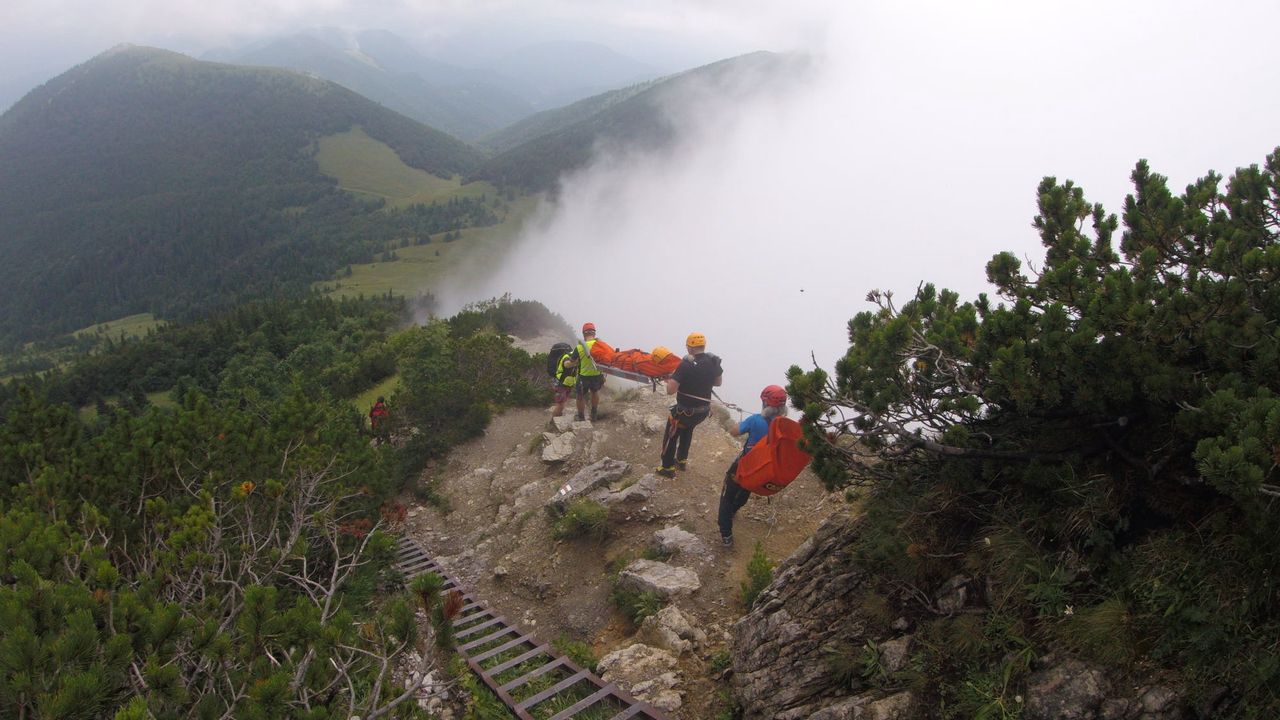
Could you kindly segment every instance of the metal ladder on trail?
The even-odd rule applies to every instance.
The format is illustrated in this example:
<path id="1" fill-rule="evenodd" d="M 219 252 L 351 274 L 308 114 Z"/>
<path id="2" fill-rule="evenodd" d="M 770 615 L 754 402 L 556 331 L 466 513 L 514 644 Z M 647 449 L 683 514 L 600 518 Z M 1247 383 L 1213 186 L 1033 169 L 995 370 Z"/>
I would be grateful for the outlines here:
<path id="1" fill-rule="evenodd" d="M 443 592 L 456 589 L 462 594 L 463 605 L 452 623 L 457 652 L 465 659 L 472 670 L 520 720 L 623 720 L 631 718 L 655 720 L 668 720 L 659 710 L 630 696 L 619 688 L 557 653 L 549 644 L 540 642 L 486 607 L 430 557 L 418 542 L 402 535 L 397 544 L 396 564 L 407 580 L 430 571 L 444 579 Z"/>

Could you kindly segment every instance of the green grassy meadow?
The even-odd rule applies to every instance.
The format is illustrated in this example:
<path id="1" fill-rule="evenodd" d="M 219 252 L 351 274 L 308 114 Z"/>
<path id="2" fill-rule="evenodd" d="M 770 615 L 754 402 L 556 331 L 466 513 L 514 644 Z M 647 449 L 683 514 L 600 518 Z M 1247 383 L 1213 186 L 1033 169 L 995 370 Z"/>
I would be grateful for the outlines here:
<path id="1" fill-rule="evenodd" d="M 107 339 L 118 341 L 123 336 L 128 338 L 143 337 L 151 330 L 164 324 L 149 313 L 142 313 L 88 326 L 68 334 L 52 345 L 31 343 L 12 353 L 0 355 L 0 383 L 29 374 L 30 368 L 40 368 L 34 371 L 36 375 L 42 375 L 50 369 L 63 367 L 84 352 L 91 352 Z"/>
<path id="2" fill-rule="evenodd" d="M 505 221 L 495 226 L 466 228 L 458 231 L 458 239 L 445 243 L 439 235 L 430 244 L 395 248 L 396 260 L 352 265 L 352 275 L 315 283 L 317 290 L 341 297 L 384 295 L 388 293 L 410 297 L 437 287 L 441 280 L 467 262 L 484 267 L 499 261 L 538 202 L 537 197 L 519 197 L 506 203 Z M 360 127 L 320 139 L 316 158 L 322 172 L 336 179 L 342 188 L 351 192 L 383 199 L 392 207 L 402 207 L 420 203 L 445 202 L 452 198 L 499 197 L 498 189 L 486 182 L 461 183 L 457 178 L 444 179 L 406 165 L 389 146 L 368 136 Z"/>
<path id="3" fill-rule="evenodd" d="M 340 187 L 350 192 L 385 199 L 390 206 L 397 207 L 446 201 L 451 198 L 494 197 L 497 190 L 487 182 L 475 182 L 464 185 L 456 178 L 441 178 L 405 164 L 391 147 L 370 137 L 358 126 L 347 132 L 325 137 L 319 140 L 316 158 L 321 172 L 336 179 Z"/>
<path id="4" fill-rule="evenodd" d="M 457 240 L 445 242 L 438 237 L 429 244 L 394 249 L 398 260 L 351 265 L 352 275 L 316 283 L 316 287 L 322 291 L 344 297 L 383 295 L 389 293 L 411 297 L 423 291 L 430 292 L 447 275 L 468 261 L 484 267 L 496 265 L 517 236 L 525 220 L 537 205 L 537 198 L 523 197 L 512 202 L 505 222 L 494 226 L 462 229 Z"/>
<path id="5" fill-rule="evenodd" d="M 122 334 L 128 337 L 142 337 L 150 330 L 158 327 L 164 323 L 149 313 L 141 313 L 85 327 L 71 334 L 75 336 L 98 335 L 118 339 Z"/>

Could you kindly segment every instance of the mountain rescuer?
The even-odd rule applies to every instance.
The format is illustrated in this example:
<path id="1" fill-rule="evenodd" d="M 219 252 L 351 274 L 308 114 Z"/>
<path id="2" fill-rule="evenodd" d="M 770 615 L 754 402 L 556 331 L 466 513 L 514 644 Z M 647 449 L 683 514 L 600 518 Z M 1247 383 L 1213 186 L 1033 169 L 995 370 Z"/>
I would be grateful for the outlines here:
<path id="1" fill-rule="evenodd" d="M 577 381 L 577 372 L 578 364 L 575 353 L 566 350 L 560 356 L 555 368 L 553 388 L 555 407 L 554 405 L 553 417 L 561 417 L 570 394 Z M 558 346 L 562 348 L 568 348 L 567 343 Z"/>
<path id="2" fill-rule="evenodd" d="M 380 444 L 388 439 L 389 429 L 388 424 L 389 410 L 383 396 L 378 396 L 369 413 L 371 429 L 377 443 Z"/>
<path id="3" fill-rule="evenodd" d="M 787 413 L 787 395 L 784 389 L 777 385 L 768 385 L 761 393 L 762 410 L 735 424 L 729 419 L 725 429 L 735 436 L 747 435 L 743 449 L 727 470 L 719 503 L 718 521 L 723 545 L 732 545 L 732 526 L 735 513 L 749 500 L 750 492 L 737 483 L 736 478 L 739 461 L 755 444 L 766 436 L 773 420 L 778 417 L 785 417 Z"/>
<path id="4" fill-rule="evenodd" d="M 596 329 L 593 323 L 587 322 L 582 327 L 582 341 L 577 344 L 575 355 L 578 369 L 576 384 L 577 411 L 576 420 L 585 420 L 584 414 L 586 409 L 586 394 L 590 393 L 590 420 L 597 420 L 599 393 L 604 384 L 604 376 L 592 358 L 591 350 L 596 341 Z"/>
<path id="5" fill-rule="evenodd" d="M 669 419 L 663 440 L 662 453 L 662 465 L 655 473 L 668 478 L 674 477 L 676 470 L 686 470 L 693 429 L 708 416 L 713 388 L 722 384 L 721 358 L 713 354 L 705 352 L 706 338 L 701 332 L 695 332 L 688 335 L 686 342 L 687 353 L 670 378 L 666 380 L 666 391 L 668 395 L 676 395 L 676 403 L 671 406 Z"/>

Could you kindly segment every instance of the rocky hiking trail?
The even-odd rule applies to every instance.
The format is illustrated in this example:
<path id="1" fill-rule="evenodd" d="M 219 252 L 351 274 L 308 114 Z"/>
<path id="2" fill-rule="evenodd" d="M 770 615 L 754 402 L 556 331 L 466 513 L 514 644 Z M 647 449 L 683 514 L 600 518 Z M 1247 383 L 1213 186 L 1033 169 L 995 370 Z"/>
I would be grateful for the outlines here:
<path id="1" fill-rule="evenodd" d="M 611 377 L 600 403 L 601 417 L 595 422 L 572 422 L 572 402 L 565 416 L 550 424 L 550 410 L 515 409 L 494 418 L 484 436 L 455 450 L 446 460 L 426 470 L 421 481 L 440 500 L 429 504 L 408 496 L 406 532 L 490 607 L 545 643 L 561 639 L 587 643 L 600 659 L 599 675 L 675 718 L 713 718 L 721 685 L 716 683 L 733 624 L 744 614 L 740 588 L 756 542 L 775 565 L 796 550 L 826 517 L 845 508 L 840 497 L 829 494 L 807 470 L 785 491 L 769 499 L 753 497 L 736 517 L 734 546 L 721 545 L 716 516 L 724 473 L 741 447 L 713 417 L 695 430 L 688 470 L 671 479 L 654 476 L 670 397 Z M 608 508 L 607 536 L 556 540 L 552 525 L 567 502 L 578 496 L 590 497 Z M 664 597 L 664 610 L 635 628 L 610 599 L 616 583 Z"/>

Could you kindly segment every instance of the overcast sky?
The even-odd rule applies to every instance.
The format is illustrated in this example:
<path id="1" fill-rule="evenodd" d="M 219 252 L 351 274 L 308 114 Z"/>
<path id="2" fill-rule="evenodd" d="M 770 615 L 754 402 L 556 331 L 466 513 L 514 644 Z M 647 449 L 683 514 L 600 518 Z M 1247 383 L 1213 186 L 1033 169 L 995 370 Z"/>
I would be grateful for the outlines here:
<path id="1" fill-rule="evenodd" d="M 422 44 L 425 49 L 438 48 L 455 60 L 479 63 L 527 43 L 555 40 L 595 40 L 668 73 L 751 50 L 794 44 L 791 35 L 802 23 L 789 23 L 785 31 L 763 21 L 769 4 L 746 0 L 737 3 L 690 0 L 0 0 L 0 109 L 6 108 L 35 86 L 119 43 L 150 45 L 195 55 L 219 46 L 316 27 L 388 29 Z"/>
<path id="2" fill-rule="evenodd" d="M 673 70 L 756 49 L 810 51 L 818 58 L 814 73 L 792 87 L 726 108 L 705 97 L 697 105 L 670 108 L 683 139 L 671 155 L 646 158 L 602 157 L 592 168 L 566 180 L 560 205 L 545 208 L 509 264 L 482 286 L 470 280 L 447 297 L 454 304 L 505 291 L 545 301 L 576 324 L 589 319 L 601 327 L 601 337 L 620 347 L 680 346 L 689 330 L 703 331 L 726 361 L 726 393 L 741 403 L 811 353 L 827 365 L 845 349 L 845 325 L 871 288 L 892 289 L 903 299 L 924 279 L 957 289 L 968 299 L 986 289 L 982 268 L 992 254 L 1006 248 L 1034 261 L 1043 255 L 1031 226 L 1038 180 L 1047 174 L 1076 180 L 1092 199 L 1118 211 L 1134 161 L 1145 157 L 1179 189 L 1211 168 L 1228 175 L 1237 166 L 1260 162 L 1280 141 L 1280 73 L 1275 44 L 1280 4 L 1274 0 L 1123 0 L 846 2 L 829 0 L 88 0 L 0 0 L 0 106 L 16 86 L 22 91 L 121 41 L 196 53 L 220 44 L 307 27 L 387 28 L 430 46 L 466 48 L 478 58 L 526 40 L 596 40 L 638 59 Z"/>

